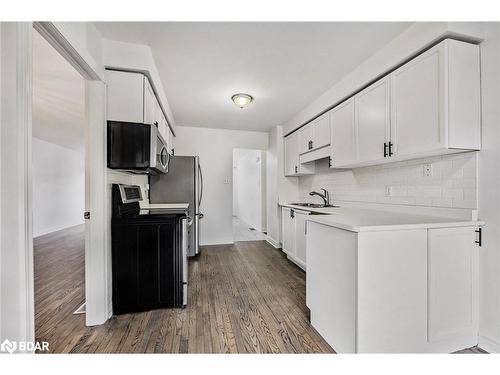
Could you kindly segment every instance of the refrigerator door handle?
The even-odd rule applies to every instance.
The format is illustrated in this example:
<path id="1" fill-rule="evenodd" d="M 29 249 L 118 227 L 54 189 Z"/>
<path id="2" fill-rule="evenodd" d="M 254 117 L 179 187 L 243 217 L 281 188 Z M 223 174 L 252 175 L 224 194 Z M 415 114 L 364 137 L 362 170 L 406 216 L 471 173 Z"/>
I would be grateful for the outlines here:
<path id="1" fill-rule="evenodd" d="M 199 163 L 198 164 L 198 170 L 200 181 L 200 189 L 198 203 L 198 210 L 200 206 L 202 201 L 203 193 L 203 176 L 201 167 Z"/>

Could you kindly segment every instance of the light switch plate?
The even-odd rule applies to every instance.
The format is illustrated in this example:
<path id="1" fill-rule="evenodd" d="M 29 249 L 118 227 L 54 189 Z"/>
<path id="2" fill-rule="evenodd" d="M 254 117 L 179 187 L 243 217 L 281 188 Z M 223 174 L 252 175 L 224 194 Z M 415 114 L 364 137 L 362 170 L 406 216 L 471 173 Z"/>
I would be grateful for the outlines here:
<path id="1" fill-rule="evenodd" d="M 228 177 L 227 176 L 224 180 L 224 184 L 230 184 L 231 183 L 231 179 Z"/>
<path id="2" fill-rule="evenodd" d="M 385 196 L 388 197 L 392 196 L 392 186 L 385 186 Z"/>

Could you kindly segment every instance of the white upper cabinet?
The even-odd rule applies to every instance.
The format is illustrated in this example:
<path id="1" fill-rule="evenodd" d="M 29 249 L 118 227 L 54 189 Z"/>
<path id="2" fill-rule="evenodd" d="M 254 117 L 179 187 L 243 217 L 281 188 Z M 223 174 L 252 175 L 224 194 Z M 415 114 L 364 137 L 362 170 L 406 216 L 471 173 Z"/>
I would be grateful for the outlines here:
<path id="1" fill-rule="evenodd" d="M 326 114 L 300 129 L 300 159 L 302 163 L 325 157 L 323 150 L 330 151 L 330 168 L 351 168 L 480 149 L 481 145 L 480 60 L 479 45 L 447 39 L 421 54 L 332 109 Z M 330 134 L 330 148 L 323 148 L 326 134 Z"/>
<path id="2" fill-rule="evenodd" d="M 298 133 L 299 141 L 299 154 L 301 154 L 309 151 L 313 149 L 313 140 L 314 134 L 313 123 L 308 123 L 310 124 L 306 125 L 299 129 Z"/>
<path id="3" fill-rule="evenodd" d="M 392 158 L 397 160 L 463 151 L 480 149 L 480 65 L 479 46 L 454 40 L 445 40 L 412 60 L 395 71 L 390 75 L 391 81 L 391 134 Z"/>
<path id="4" fill-rule="evenodd" d="M 170 151 L 173 147 L 173 141 L 169 140 L 171 131 L 163 111 L 147 76 L 141 73 L 109 70 L 106 70 L 107 98 L 107 116 L 108 120 L 115 121 L 132 122 L 149 124 L 157 126 L 161 135 L 167 143 Z"/>
<path id="5" fill-rule="evenodd" d="M 355 127 L 354 104 L 354 99 L 351 98 L 333 109 L 329 112 L 330 117 L 331 137 L 331 167 L 336 168 L 342 167 L 353 164 L 357 161 L 357 156 L 355 138 Z"/>
<path id="6" fill-rule="evenodd" d="M 387 77 L 376 82 L 356 95 L 355 100 L 356 147 L 357 149 L 357 162 L 366 162 L 384 159 L 384 152 L 388 152 L 388 143 L 390 139 L 390 79 Z"/>
<path id="7" fill-rule="evenodd" d="M 284 172 L 285 176 L 296 176 L 314 173 L 314 163 L 300 163 L 299 154 L 300 147 L 299 144 L 299 132 L 294 132 L 284 138 L 284 160 L 285 158 L 284 166 L 285 170 Z"/>
<path id="8" fill-rule="evenodd" d="M 114 121 L 135 122 L 142 123 L 144 120 L 143 104 L 144 100 L 143 95 L 144 75 L 140 73 L 106 70 L 107 98 L 107 120 Z"/>
<path id="9" fill-rule="evenodd" d="M 315 150 L 330 145 L 330 124 L 329 117 L 328 113 L 326 113 L 299 129 L 299 153 L 301 154 Z"/>
<path id="10" fill-rule="evenodd" d="M 173 155 L 174 155 L 175 143 L 175 137 L 172 132 L 169 126 L 168 130 L 169 136 L 169 152 Z"/>
<path id="11" fill-rule="evenodd" d="M 314 127 L 313 148 L 315 149 L 323 147 L 330 145 L 330 120 L 329 115 L 330 114 L 326 113 L 314 121 Z"/>

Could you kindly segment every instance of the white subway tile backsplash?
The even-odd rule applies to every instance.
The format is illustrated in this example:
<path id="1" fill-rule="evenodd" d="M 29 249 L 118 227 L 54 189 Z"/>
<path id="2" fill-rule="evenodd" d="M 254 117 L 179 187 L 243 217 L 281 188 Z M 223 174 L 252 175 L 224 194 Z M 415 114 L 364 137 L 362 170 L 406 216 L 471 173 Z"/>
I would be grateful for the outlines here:
<path id="1" fill-rule="evenodd" d="M 300 200 L 316 202 L 317 197 L 310 197 L 308 192 L 322 188 L 327 189 L 334 200 L 364 202 L 442 207 L 469 208 L 477 208 L 477 159 L 476 152 L 463 153 L 426 158 L 350 170 L 330 170 L 327 159 L 316 161 L 316 175 L 299 177 Z M 423 164 L 432 164 L 432 176 L 424 176 L 423 169 Z M 392 186 L 392 196 L 386 196 L 386 186 Z"/>

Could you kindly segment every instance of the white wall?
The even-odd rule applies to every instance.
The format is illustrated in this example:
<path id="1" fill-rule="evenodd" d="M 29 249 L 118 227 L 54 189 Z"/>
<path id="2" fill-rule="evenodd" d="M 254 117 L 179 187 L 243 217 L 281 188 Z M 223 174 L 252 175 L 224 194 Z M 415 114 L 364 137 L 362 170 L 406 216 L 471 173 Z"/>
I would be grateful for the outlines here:
<path id="1" fill-rule="evenodd" d="M 338 201 L 348 201 L 440 207 L 467 208 L 477 209 L 477 190 L 476 186 L 477 172 L 477 160 L 475 151 L 459 154 L 434 157 L 347 170 L 333 170 L 329 168 L 327 159 L 316 161 L 316 174 L 309 176 L 299 177 L 299 200 L 310 202 L 320 203 L 321 199 L 316 196 L 311 198 L 308 193 L 324 188 L 329 191 L 331 199 Z M 423 170 L 423 164 L 432 164 L 432 177 L 424 177 Z M 385 186 L 392 186 L 392 196 L 386 196 Z"/>
<path id="2" fill-rule="evenodd" d="M 201 128 L 180 126 L 177 128 L 176 149 L 176 155 L 199 155 L 201 166 L 203 170 L 204 186 L 203 199 L 200 210 L 206 215 L 201 221 L 201 245 L 214 244 L 233 243 L 232 212 L 232 186 L 233 148 L 244 148 L 266 150 L 268 146 L 268 133 L 260 132 L 227 130 L 223 129 Z M 229 178 L 229 183 L 224 183 L 225 178 Z"/>
<path id="3" fill-rule="evenodd" d="M 487 223 L 483 231 L 483 245 L 479 252 L 480 260 L 480 306 L 479 310 L 480 318 L 480 346 L 487 350 L 500 352 L 500 92 L 500 28 L 499 23 L 487 23 L 483 25 L 485 29 L 485 40 L 481 45 L 482 109 L 482 150 L 478 153 L 479 163 L 479 217 Z"/>
<path id="4" fill-rule="evenodd" d="M 266 165 L 265 152 L 261 150 L 235 149 L 233 155 L 233 214 L 250 226 L 262 232 L 266 231 L 266 174 L 265 176 Z"/>
<path id="5" fill-rule="evenodd" d="M 35 237 L 66 228 L 84 223 L 83 215 L 85 204 L 85 158 L 84 154 L 33 137 L 33 176 L 33 236 Z"/>

